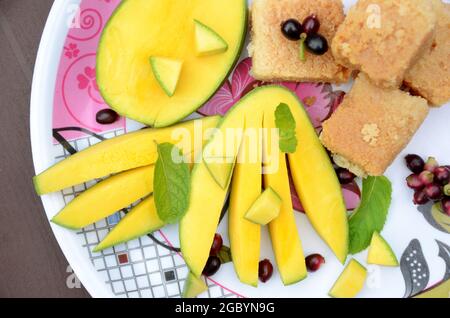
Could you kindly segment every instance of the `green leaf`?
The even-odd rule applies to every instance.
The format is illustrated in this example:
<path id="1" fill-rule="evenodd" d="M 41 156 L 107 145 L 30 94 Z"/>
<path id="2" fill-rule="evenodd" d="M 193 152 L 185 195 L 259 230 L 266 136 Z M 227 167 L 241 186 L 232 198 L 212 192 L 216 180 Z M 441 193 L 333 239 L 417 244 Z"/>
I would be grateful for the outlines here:
<path id="1" fill-rule="evenodd" d="M 355 254 L 367 248 L 370 244 L 371 238 L 374 231 L 380 232 L 383 229 L 391 202 L 392 192 L 392 186 L 390 181 L 386 177 L 382 176 L 380 177 L 369 177 L 363 180 L 362 197 L 360 205 L 350 217 L 349 222 L 350 241 L 349 246 L 349 251 L 351 254 Z"/>
<path id="2" fill-rule="evenodd" d="M 187 210 L 189 205 L 190 183 L 190 173 L 189 166 L 183 161 L 178 163 L 173 160 L 176 155 L 182 156 L 181 151 L 176 147 L 169 143 L 157 144 L 158 155 L 158 159 L 155 165 L 154 180 L 154 194 L 155 204 L 158 215 L 162 221 L 172 224 L 177 222 L 183 217 Z"/>
<path id="3" fill-rule="evenodd" d="M 287 104 L 281 103 L 277 108 L 275 112 L 275 122 L 276 126 L 279 130 L 279 147 L 282 152 L 288 153 L 292 153 L 296 151 L 297 144 L 296 131 L 296 122 Z"/>
<path id="4" fill-rule="evenodd" d="M 224 245 L 223 245 L 218 254 L 219 255 L 217 255 L 223 265 L 224 264 L 232 261 L 231 251 L 230 248 Z"/>

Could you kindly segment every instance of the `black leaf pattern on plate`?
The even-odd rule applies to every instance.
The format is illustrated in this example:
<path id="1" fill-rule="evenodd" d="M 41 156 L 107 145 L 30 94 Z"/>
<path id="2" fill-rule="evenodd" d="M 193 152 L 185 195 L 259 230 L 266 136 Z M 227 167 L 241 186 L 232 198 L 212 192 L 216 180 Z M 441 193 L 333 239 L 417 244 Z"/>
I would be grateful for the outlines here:
<path id="1" fill-rule="evenodd" d="M 445 233 L 450 234 L 450 217 L 443 213 L 440 203 L 434 203 L 436 204 L 430 203 L 417 207 L 418 211 L 422 213 L 427 222 L 436 229 L 440 231 Z"/>
<path id="2" fill-rule="evenodd" d="M 438 240 L 436 240 L 437 243 L 439 248 L 439 252 L 438 256 L 443 259 L 446 265 L 445 275 L 444 276 L 442 280 L 444 282 L 450 279 L 450 247 L 444 243 Z"/>
<path id="3" fill-rule="evenodd" d="M 400 264 L 401 270 L 405 283 L 405 292 L 404 296 L 405 298 L 414 296 L 420 292 L 425 289 L 428 284 L 429 280 L 429 270 L 428 265 L 422 251 L 422 248 L 420 243 L 417 239 L 413 239 L 408 246 L 404 252 L 401 258 Z"/>

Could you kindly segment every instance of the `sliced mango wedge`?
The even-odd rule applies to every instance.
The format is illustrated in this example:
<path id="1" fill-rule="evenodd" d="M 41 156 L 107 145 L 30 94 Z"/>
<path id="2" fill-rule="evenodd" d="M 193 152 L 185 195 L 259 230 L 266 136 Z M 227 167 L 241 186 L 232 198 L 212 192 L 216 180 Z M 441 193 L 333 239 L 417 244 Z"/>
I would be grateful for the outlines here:
<path id="1" fill-rule="evenodd" d="M 262 170 L 262 138 L 261 134 L 262 122 L 262 116 L 250 116 L 245 118 L 245 132 L 243 137 L 234 171 L 231 187 L 229 214 L 229 234 L 232 258 L 235 270 L 241 282 L 256 287 L 258 284 L 258 270 L 260 254 L 260 243 L 261 239 L 260 226 L 246 219 L 245 215 L 248 210 L 261 194 L 262 184 L 261 176 Z"/>
<path id="2" fill-rule="evenodd" d="M 296 134 L 298 142 L 298 146 L 295 152 L 288 154 L 290 169 L 295 187 L 304 208 L 307 216 L 316 231 L 329 246 L 341 263 L 345 263 L 348 254 L 349 236 L 347 213 L 340 185 L 331 161 L 325 149 L 322 145 L 313 126 L 306 112 L 303 107 L 291 107 L 291 111 L 296 121 Z"/>
<path id="3" fill-rule="evenodd" d="M 153 182 L 154 166 L 151 165 L 130 170 L 111 177 L 98 183 L 75 198 L 60 211 L 51 221 L 56 224 L 71 229 L 80 229 L 104 218 L 148 195 L 153 191 Z"/>
<path id="4" fill-rule="evenodd" d="M 281 209 L 282 204 L 282 200 L 278 194 L 269 186 L 258 198 L 252 205 L 245 215 L 246 219 L 254 223 L 262 225 L 266 225 L 278 217 Z"/>
<path id="5" fill-rule="evenodd" d="M 278 157 L 272 157 L 268 160 L 265 160 L 265 167 L 279 167 L 273 171 L 265 171 L 264 178 L 264 186 L 272 188 L 279 196 L 282 202 L 280 211 L 278 217 L 269 223 L 269 231 L 276 260 L 282 281 L 286 285 L 293 284 L 303 279 L 307 276 L 307 271 L 305 263 L 305 258 L 294 215 L 290 191 L 288 174 L 285 154 L 272 148 L 278 147 L 278 143 L 273 143 L 274 139 L 272 135 L 275 127 L 275 119 L 274 112 L 266 112 L 264 115 L 264 131 L 267 135 L 263 139 L 265 149 L 264 154 L 276 154 L 278 151 Z M 290 106 L 295 108 L 295 105 Z M 276 159 L 277 163 L 273 162 Z"/>
<path id="6" fill-rule="evenodd" d="M 192 152 L 198 139 L 200 139 L 200 144 L 206 140 L 205 130 L 216 127 L 220 120 L 220 115 L 184 122 L 174 126 L 161 129 L 146 129 L 116 137 L 97 144 L 75 154 L 60 162 L 33 178 L 36 192 L 40 195 L 57 191 L 91 180 L 104 177 L 112 174 L 138 167 L 150 165 L 155 163 L 158 155 L 155 141 L 159 143 L 168 142 L 179 145 L 182 140 L 184 144 L 180 145 L 184 153 Z M 184 138 L 186 136 L 191 138 Z"/>
<path id="7" fill-rule="evenodd" d="M 213 55 L 225 52 L 228 48 L 228 45 L 222 37 L 217 33 L 209 27 L 197 20 L 194 20 L 195 28 L 196 49 L 199 56 Z"/>
<path id="8" fill-rule="evenodd" d="M 125 216 L 94 249 L 93 252 L 98 252 L 113 246 L 132 240 L 155 231 L 161 228 L 165 225 L 163 221 L 159 219 L 154 202 L 153 196 L 150 196 L 131 209 Z"/>
<path id="9" fill-rule="evenodd" d="M 399 265 L 398 259 L 392 249 L 387 242 L 379 233 L 375 231 L 372 236 L 371 242 L 368 253 L 367 262 L 369 264 L 375 264 L 385 266 L 391 266 L 395 267 Z"/>
<path id="10" fill-rule="evenodd" d="M 329 293 L 330 296 L 336 298 L 352 298 L 356 296 L 362 289 L 366 280 L 367 272 L 366 268 L 357 261 L 353 259 L 351 259 L 337 280 L 332 288 Z"/>
<path id="11" fill-rule="evenodd" d="M 180 76 L 182 69 L 183 61 L 161 57 L 151 57 L 150 62 L 154 76 L 161 87 L 169 97 L 173 96 L 177 87 Z"/>
<path id="12" fill-rule="evenodd" d="M 184 284 L 184 287 L 182 295 L 183 298 L 194 298 L 196 297 L 207 290 L 208 290 L 208 287 L 202 277 L 197 277 L 190 272 L 189 272 L 188 276 Z"/>

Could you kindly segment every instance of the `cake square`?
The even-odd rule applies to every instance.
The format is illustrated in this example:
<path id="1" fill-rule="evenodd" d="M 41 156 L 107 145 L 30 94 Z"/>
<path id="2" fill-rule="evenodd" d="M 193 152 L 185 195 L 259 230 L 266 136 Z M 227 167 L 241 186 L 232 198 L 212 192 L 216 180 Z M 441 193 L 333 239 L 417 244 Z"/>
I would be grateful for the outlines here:
<path id="1" fill-rule="evenodd" d="M 360 176 L 370 175 L 375 176 L 382 175 L 395 158 L 409 142 L 428 114 L 429 108 L 425 99 L 412 96 L 398 89 L 384 89 L 374 85 L 364 74 L 360 73 L 351 90 L 345 97 L 342 103 L 330 119 L 324 122 L 321 137 L 324 146 L 332 152 L 336 164 L 350 170 Z"/>
<path id="2" fill-rule="evenodd" d="M 326 38 L 330 45 L 337 29 L 344 19 L 343 6 L 341 0 L 254 0 L 251 9 L 252 22 L 251 41 L 249 48 L 249 54 L 253 60 L 252 74 L 256 79 L 267 81 L 326 82 L 339 83 L 347 82 L 351 71 L 336 63 L 330 49 L 326 54 L 320 56 L 306 53 L 306 61 L 302 62 L 299 57 L 299 43 L 285 38 L 281 31 L 281 25 L 284 21 L 293 18 L 301 22 L 307 17 L 313 14 L 317 16 L 321 24 L 319 33 Z"/>
<path id="3" fill-rule="evenodd" d="M 429 0 L 359 0 L 350 10 L 344 21 L 339 27 L 331 45 L 333 54 L 338 62 L 350 68 L 363 71 L 376 85 L 389 88 L 400 86 L 404 78 L 406 72 L 431 46 L 433 39 L 436 22 L 436 15 Z"/>
<path id="4" fill-rule="evenodd" d="M 442 105 L 450 100 L 450 4 L 441 2 L 440 0 L 432 0 L 437 18 L 437 22 L 435 39 L 430 50 L 425 53 L 419 60 L 406 74 L 405 81 L 405 85 L 410 88 L 412 92 L 425 98 L 431 105 L 436 106 Z"/>

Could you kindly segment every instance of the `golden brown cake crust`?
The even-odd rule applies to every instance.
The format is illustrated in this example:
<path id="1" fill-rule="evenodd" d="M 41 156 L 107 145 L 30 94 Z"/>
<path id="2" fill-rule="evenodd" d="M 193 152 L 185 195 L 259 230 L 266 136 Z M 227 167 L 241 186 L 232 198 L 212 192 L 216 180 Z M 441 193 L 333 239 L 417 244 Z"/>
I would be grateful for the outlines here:
<path id="1" fill-rule="evenodd" d="M 371 83 L 365 75 L 361 73 L 355 82 L 351 90 L 345 97 L 343 102 L 331 118 L 324 123 L 321 138 L 322 142 L 330 151 L 343 157 L 353 164 L 360 167 L 369 175 L 382 175 L 395 158 L 408 143 L 425 118 L 429 110 L 426 100 L 420 97 L 414 97 L 397 89 L 382 89 Z"/>
<path id="2" fill-rule="evenodd" d="M 404 78 L 406 72 L 421 56 L 431 46 L 436 23 L 436 17 L 429 0 L 359 0 L 356 5 L 351 8 L 345 20 L 340 26 L 332 43 L 332 50 L 335 57 L 338 62 L 351 68 L 360 70 L 367 74 L 372 82 L 383 87 L 399 87 Z"/>
<path id="3" fill-rule="evenodd" d="M 312 14 L 316 14 L 321 22 L 320 34 L 326 37 L 330 45 L 337 28 L 344 19 L 342 1 L 336 0 L 254 0 L 252 6 L 252 41 L 249 47 L 249 54 L 252 58 L 253 62 L 252 75 L 259 80 L 270 81 L 304 81 L 340 83 L 348 81 L 350 74 L 348 69 L 336 64 L 330 50 L 324 56 L 318 56 L 306 53 L 307 60 L 303 62 L 299 60 L 299 43 L 285 39 L 281 31 L 281 23 L 290 18 L 296 18 L 301 22 L 306 17 Z"/>
<path id="4" fill-rule="evenodd" d="M 435 40 L 430 50 L 425 53 L 419 60 L 407 73 L 405 79 L 405 84 L 412 89 L 418 94 L 428 100 L 431 105 L 437 106 L 445 104 L 450 98 L 450 4 L 445 4 L 438 0 L 432 0 L 433 5 L 437 16 L 437 23 Z"/>

